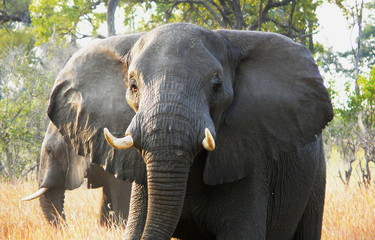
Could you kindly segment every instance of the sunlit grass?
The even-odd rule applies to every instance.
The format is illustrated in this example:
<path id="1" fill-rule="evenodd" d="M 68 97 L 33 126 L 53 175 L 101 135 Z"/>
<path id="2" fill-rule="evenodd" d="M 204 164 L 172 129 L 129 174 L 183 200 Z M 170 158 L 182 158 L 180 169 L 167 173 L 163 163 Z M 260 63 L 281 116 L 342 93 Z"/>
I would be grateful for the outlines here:
<path id="1" fill-rule="evenodd" d="M 375 239 L 375 189 L 374 187 L 366 189 L 355 186 L 352 186 L 347 189 L 332 190 L 328 190 L 326 196 L 323 226 L 322 239 L 334 239 L 341 240 L 345 239 L 352 240 L 357 240 Z"/>
<path id="2" fill-rule="evenodd" d="M 36 183 L 32 182 L 15 183 L 3 182 L 0 186 L 0 239 L 4 240 L 7 239 L 16 240 L 20 239 L 33 240 L 55 239 L 78 240 L 85 239 L 89 240 L 104 239 L 123 239 L 123 228 L 104 228 L 99 225 L 99 206 L 101 195 L 101 189 L 89 190 L 82 188 L 72 191 L 67 191 L 65 208 L 67 224 L 59 229 L 54 228 L 49 225 L 44 218 L 37 200 L 26 202 L 20 202 L 21 198 L 31 193 L 37 189 Z M 324 216 L 322 239 L 327 240 L 335 239 L 340 240 L 359 240 L 374 239 L 375 233 L 375 188 L 363 189 L 353 185 L 347 189 L 331 187 L 327 188 L 326 201 Z"/>
<path id="3" fill-rule="evenodd" d="M 26 202 L 21 202 L 20 199 L 36 190 L 38 186 L 33 182 L 25 182 L 23 183 L 0 183 L 0 239 L 4 240 L 9 239 L 13 240 L 20 239 L 34 240 L 55 239 L 77 240 L 86 239 L 94 240 L 98 239 L 122 239 L 124 229 L 120 228 L 104 228 L 99 225 L 99 205 L 101 197 L 101 189 L 89 190 L 82 188 L 72 191 L 67 191 L 66 195 L 65 210 L 67 220 L 67 224 L 58 229 L 50 226 L 44 218 L 38 200 Z"/>

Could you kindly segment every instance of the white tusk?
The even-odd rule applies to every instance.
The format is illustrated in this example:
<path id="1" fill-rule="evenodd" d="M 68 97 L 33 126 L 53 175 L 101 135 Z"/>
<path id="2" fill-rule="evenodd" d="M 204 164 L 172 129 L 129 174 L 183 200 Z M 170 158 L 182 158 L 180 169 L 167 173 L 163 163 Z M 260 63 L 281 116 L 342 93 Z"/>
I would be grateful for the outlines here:
<path id="1" fill-rule="evenodd" d="M 104 132 L 105 138 L 110 146 L 117 149 L 127 149 L 133 146 L 133 138 L 129 135 L 126 136 L 122 138 L 117 138 L 112 135 L 107 128 L 104 128 Z"/>
<path id="2" fill-rule="evenodd" d="M 202 143 L 203 147 L 208 151 L 213 151 L 215 148 L 215 142 L 212 135 L 207 127 L 206 129 L 205 127 L 205 137 Z"/>
<path id="3" fill-rule="evenodd" d="M 39 197 L 44 194 L 44 193 L 48 191 L 48 188 L 44 187 L 41 188 L 36 192 L 26 197 L 22 198 L 22 201 L 27 201 L 32 200 Z"/>

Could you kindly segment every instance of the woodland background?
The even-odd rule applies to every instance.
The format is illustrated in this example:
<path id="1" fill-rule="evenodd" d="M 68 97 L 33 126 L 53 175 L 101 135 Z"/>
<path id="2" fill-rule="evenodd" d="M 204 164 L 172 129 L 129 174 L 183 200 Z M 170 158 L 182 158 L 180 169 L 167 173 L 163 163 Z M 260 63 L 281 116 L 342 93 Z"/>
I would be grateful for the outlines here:
<path id="1" fill-rule="evenodd" d="M 73 53 L 80 47 L 97 38 L 103 38 L 118 34 L 146 31 L 162 24 L 173 22 L 190 22 L 212 29 L 224 28 L 269 31 L 283 34 L 306 46 L 312 53 L 318 64 L 333 101 L 335 118 L 324 131 L 324 138 L 328 171 L 327 201 L 329 211 L 335 212 L 335 208 L 329 208 L 345 198 L 351 202 L 342 207 L 349 212 L 350 203 L 358 204 L 354 211 L 362 208 L 374 217 L 375 183 L 373 174 L 375 166 L 375 0 L 369 0 L 173 0 L 169 1 L 133 0 L 0 0 L 0 177 L 1 187 L 17 186 L 26 180 L 34 181 L 38 171 L 39 153 L 48 121 L 46 110 L 49 96 L 55 77 Z M 327 3 L 337 6 L 346 20 L 342 25 L 356 35 L 349 50 L 340 52 L 315 40 L 320 26 L 316 8 Z M 370 229 L 364 230 L 364 237 L 369 233 L 375 233 L 375 219 L 370 218 Z M 115 17 L 121 14 L 121 28 L 117 29 L 119 20 Z M 340 225 L 340 213 L 337 221 L 333 220 L 333 224 Z M 355 192 L 345 189 L 355 187 Z M 367 239 L 353 237 L 349 239 Z"/>

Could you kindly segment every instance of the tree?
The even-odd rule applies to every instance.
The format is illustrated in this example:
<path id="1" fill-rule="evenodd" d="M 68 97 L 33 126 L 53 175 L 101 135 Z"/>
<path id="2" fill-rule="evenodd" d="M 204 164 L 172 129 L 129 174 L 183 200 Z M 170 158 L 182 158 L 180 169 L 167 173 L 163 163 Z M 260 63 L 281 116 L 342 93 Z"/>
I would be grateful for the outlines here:
<path id="1" fill-rule="evenodd" d="M 358 116 L 358 124 L 361 131 L 360 137 L 361 147 L 363 148 L 365 157 L 365 166 L 362 166 L 362 177 L 364 185 L 370 185 L 372 179 L 370 167 L 371 162 L 375 164 L 375 66 L 373 66 L 368 77 L 359 76 L 357 82 L 360 93 L 356 95 L 356 100 L 360 104 Z"/>
<path id="2" fill-rule="evenodd" d="M 369 80 L 361 77 L 360 64 L 362 59 L 361 52 L 362 54 L 363 36 L 363 18 L 364 0 L 356 0 L 354 6 L 348 9 L 349 15 L 353 22 L 353 28 L 355 25 L 358 29 L 358 36 L 356 40 L 356 47 L 352 46 L 352 54 L 354 57 L 354 66 L 355 74 L 354 78 L 355 94 L 352 98 L 353 105 L 356 105 L 358 126 L 360 130 L 360 136 L 361 146 L 365 151 L 366 163 L 362 171 L 362 176 L 363 182 L 367 187 L 371 182 L 371 173 L 369 165 L 370 161 L 375 157 L 371 153 L 375 152 L 375 144 L 373 132 L 374 128 L 374 108 L 373 101 L 375 97 L 374 92 L 369 89 L 375 89 L 375 85 L 371 80 L 371 74 L 373 73 L 371 70 Z M 365 111 L 369 109 L 371 111 Z"/>
<path id="3" fill-rule="evenodd" d="M 9 25 L 13 24 L 17 22 L 20 22 L 28 25 L 31 24 L 30 14 L 29 13 L 28 8 L 30 0 L 18 0 L 14 1 L 8 0 L 2 0 L 0 3 L 0 25 Z"/>
<path id="4" fill-rule="evenodd" d="M 159 24 L 180 21 L 193 23 L 204 26 L 211 29 L 223 28 L 230 29 L 237 29 L 260 30 L 276 32 L 286 35 L 307 46 L 313 51 L 314 50 L 313 35 L 317 27 L 317 19 L 315 13 L 317 7 L 322 1 L 302 0 L 211 0 L 206 1 L 194 0 L 148 0 L 138 1 L 130 0 L 125 5 L 125 22 L 129 25 L 133 25 L 135 21 L 140 22 L 138 30 L 147 30 L 153 28 Z M 146 17 L 140 18 L 133 13 L 138 8 L 143 9 L 146 13 Z"/>
<path id="5" fill-rule="evenodd" d="M 330 73 L 331 76 L 346 82 L 345 94 L 333 92 L 333 97 L 337 99 L 345 95 L 345 102 L 340 104 L 336 104 L 335 109 L 336 119 L 342 119 L 339 121 L 334 121 L 330 126 L 328 131 L 332 132 L 334 128 L 340 129 L 334 138 L 336 138 L 336 145 L 340 150 L 344 163 L 355 161 L 357 150 L 363 149 L 365 159 L 364 163 L 360 162 L 362 182 L 367 187 L 371 182 L 372 179 L 370 163 L 374 163 L 375 155 L 375 86 L 374 77 L 375 71 L 373 54 L 374 54 L 375 43 L 374 39 L 375 33 L 374 26 L 375 20 L 372 14 L 366 20 L 364 17 L 364 10 L 369 9 L 375 9 L 375 4 L 367 4 L 362 0 L 356 0 L 351 6 L 348 1 L 338 0 L 334 2 L 340 7 L 350 23 L 348 28 L 357 29 L 358 35 L 350 51 L 336 53 L 331 50 L 326 50 L 320 58 L 321 64 L 326 73 Z M 348 179 L 341 178 L 348 183 Z M 346 173 L 351 169 L 348 166 Z M 352 159 L 349 162 L 348 157 Z M 348 66 L 348 59 L 350 64 Z"/>
<path id="6" fill-rule="evenodd" d="M 106 17 L 108 33 L 108 37 L 116 35 L 115 24 L 115 13 L 117 6 L 118 5 L 120 0 L 109 0 L 108 4 Z"/>
<path id="7" fill-rule="evenodd" d="M 11 179 L 20 175 L 27 165 L 35 161 L 38 154 L 38 150 L 33 143 L 33 141 L 41 142 L 35 137 L 39 134 L 42 116 L 43 116 L 41 103 L 38 97 L 40 95 L 45 83 L 41 78 L 43 78 L 30 64 L 31 59 L 26 49 L 20 46 L 17 48 L 10 48 L 1 53 L 1 82 L 0 89 L 1 93 L 0 108 L 0 117 L 1 121 L 0 132 L 0 146 L 2 158 L 0 159 L 5 159 L 4 166 L 7 176 Z M 45 98 L 43 105 L 47 102 Z"/>
<path id="8" fill-rule="evenodd" d="M 101 38 L 105 37 L 97 33 L 98 28 L 106 21 L 107 23 L 107 36 L 111 36 L 116 35 L 115 24 L 115 12 L 120 0 L 77 0 L 73 1 L 65 0 L 32 0 L 30 7 L 31 17 L 37 38 L 38 44 L 46 41 L 54 35 L 64 38 L 69 38 L 71 42 L 74 46 L 76 44 L 76 40 L 88 37 Z M 82 32 L 78 24 L 84 22 L 92 28 L 91 33 Z M 106 12 L 102 12 L 103 6 L 106 6 Z"/>
<path id="9" fill-rule="evenodd" d="M 326 151 L 328 151 L 328 155 L 332 150 L 334 146 L 338 151 L 342 160 L 338 168 L 338 175 L 344 185 L 349 186 L 352 175 L 353 168 L 353 164 L 357 162 L 357 155 L 359 148 L 359 140 L 358 142 L 356 123 L 355 121 L 350 121 L 336 112 L 336 115 L 334 119 L 326 129 L 324 133 L 325 137 L 325 146 L 330 145 L 330 149 L 326 147 Z"/>
<path id="10" fill-rule="evenodd" d="M 66 37 L 70 40 L 71 44 L 76 45 L 76 40 L 82 38 L 90 36 L 79 32 L 78 25 L 79 22 L 84 21 L 88 22 L 93 28 L 93 35 L 96 35 L 96 30 L 105 19 L 105 13 L 94 13 L 93 10 L 103 1 L 97 0 L 77 0 L 73 1 L 65 0 L 33 0 L 30 5 L 31 17 L 37 40 L 37 45 L 48 41 L 52 36 L 62 38 Z"/>
<path id="11" fill-rule="evenodd" d="M 50 91 L 56 75 L 59 70 L 73 51 L 65 47 L 63 52 L 61 48 L 56 48 L 56 43 L 44 44 L 38 48 L 38 53 L 37 55 L 34 46 L 35 41 L 32 33 L 26 28 L 15 28 L 11 29 L 0 29 L 0 169 L 0 176 L 10 179 L 18 178 L 23 175 L 30 169 L 34 169 L 39 159 L 39 151 L 48 120 L 45 112 Z M 65 60 L 55 61 L 58 59 L 63 59 Z"/>

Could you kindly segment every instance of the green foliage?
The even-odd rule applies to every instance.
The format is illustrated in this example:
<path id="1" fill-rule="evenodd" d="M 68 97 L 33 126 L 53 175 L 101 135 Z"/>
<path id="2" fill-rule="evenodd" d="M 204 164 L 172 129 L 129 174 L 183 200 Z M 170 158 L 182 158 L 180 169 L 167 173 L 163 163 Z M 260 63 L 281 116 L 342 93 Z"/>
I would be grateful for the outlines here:
<path id="1" fill-rule="evenodd" d="M 358 117 L 359 112 L 364 111 L 366 112 L 365 116 L 366 120 L 366 126 L 373 129 L 375 128 L 374 123 L 375 125 L 375 65 L 368 74 L 358 76 L 358 81 L 357 81 L 360 91 L 358 94 L 352 86 L 352 81 L 345 82 L 345 87 L 344 92 L 340 92 L 335 88 L 333 79 L 328 82 L 328 89 L 332 100 L 333 100 L 335 108 L 335 113 L 336 117 L 339 116 L 347 122 L 356 122 Z M 347 96 L 346 105 L 335 105 L 336 99 L 339 99 L 343 95 Z"/>
<path id="2" fill-rule="evenodd" d="M 31 32 L 27 29 L 21 29 L 17 31 L 11 31 L 8 29 L 2 28 L 4 29 L 0 29 L 0 49 L 12 48 L 16 48 L 18 46 L 23 46 L 26 52 L 30 52 L 33 48 L 35 43 L 35 40 Z"/>
<path id="3" fill-rule="evenodd" d="M 358 84 L 361 90 L 359 95 L 357 96 L 355 101 L 358 102 L 358 108 L 367 113 L 365 114 L 364 115 L 364 122 L 366 126 L 370 129 L 375 130 L 375 66 L 373 66 L 370 72 L 367 77 L 361 76 L 359 77 Z"/>
<path id="4" fill-rule="evenodd" d="M 368 79 L 362 76 L 360 76 L 358 83 L 361 89 L 361 94 L 360 96 L 362 100 L 362 102 L 367 101 L 366 104 L 367 105 L 375 105 L 375 66 L 373 66 L 370 72 Z"/>
<path id="5" fill-rule="evenodd" d="M 31 0 L 3 0 L 1 1 L 0 2 L 0 29 L 5 28 L 13 29 L 14 28 L 19 24 L 17 23 L 22 23 L 28 25 L 30 24 L 30 15 L 28 9 L 30 1 Z"/>
<path id="6" fill-rule="evenodd" d="M 77 26 L 80 21 L 87 20 L 93 27 L 94 33 L 105 18 L 105 15 L 98 13 L 93 13 L 93 11 L 101 1 L 87 0 L 32 0 L 29 8 L 31 12 L 32 21 L 34 29 L 33 30 L 37 39 L 36 45 L 40 45 L 41 43 L 46 42 L 54 35 L 54 39 L 61 38 L 64 42 L 66 37 L 73 43 L 75 44 L 76 39 L 82 37 L 82 34 L 78 32 Z"/>
<path id="7" fill-rule="evenodd" d="M 188 22 L 200 25 L 210 29 L 226 28 L 229 29 L 245 29 L 269 31 L 281 33 L 286 35 L 307 46 L 313 51 L 312 35 L 317 28 L 318 24 L 317 18 L 315 13 L 316 9 L 323 1 L 303 0 L 286 2 L 278 6 L 271 5 L 276 1 L 247 0 L 241 1 L 220 1 L 216 0 L 202 1 L 158 1 L 150 0 L 136 1 L 132 0 L 130 1 L 124 1 L 123 5 L 125 10 L 125 25 L 130 26 L 133 31 L 143 31 L 151 29 L 162 24 L 176 22 Z"/>
<path id="8" fill-rule="evenodd" d="M 61 62 L 57 63 L 54 59 L 59 59 L 64 56 L 66 61 L 68 51 L 64 47 L 64 52 L 58 52 L 59 47 L 55 43 L 43 45 L 37 48 L 38 55 L 34 46 L 35 41 L 34 37 L 29 28 L 21 28 L 11 29 L 0 29 L 0 177 L 12 179 L 18 178 L 37 163 L 39 158 L 40 145 L 46 128 L 48 119 L 45 113 L 46 108 L 50 91 L 56 75 L 62 64 Z"/>
<path id="9" fill-rule="evenodd" d="M 334 102 L 335 118 L 326 129 L 325 134 L 329 137 L 325 147 L 334 145 L 339 149 L 342 160 L 346 164 L 345 175 L 345 179 L 341 174 L 340 177 L 344 182 L 348 183 L 350 179 L 350 174 L 352 170 L 352 163 L 357 160 L 357 155 L 358 151 L 362 151 L 365 159 L 365 164 L 360 163 L 362 181 L 366 187 L 371 183 L 371 173 L 370 162 L 375 162 L 375 65 L 374 53 L 375 45 L 375 27 L 374 29 L 375 20 L 374 15 L 370 15 L 366 18 L 363 12 L 375 10 L 375 4 L 361 4 L 366 2 L 362 0 L 351 1 L 345 0 L 332 0 L 331 2 L 339 6 L 349 23 L 348 26 L 351 29 L 358 29 L 358 35 L 356 41 L 351 50 L 344 52 L 335 52 L 330 49 L 325 49 L 318 54 L 319 64 L 328 77 L 330 86 L 329 90 Z M 332 85 L 343 85 L 345 89 L 339 90 Z"/>
<path id="10" fill-rule="evenodd" d="M 46 76 L 43 76 L 41 72 L 36 71 L 33 65 L 31 53 L 28 54 L 21 45 L 17 48 L 9 48 L 5 51 L 1 52 L 2 57 L 0 60 L 1 81 L 0 88 L 1 97 L 0 102 L 0 117 L 1 121 L 0 134 L 0 147 L 2 159 L 5 159 L 5 164 L 8 177 L 18 177 L 22 172 L 27 164 L 34 163 L 38 155 L 39 147 L 33 141 L 40 142 L 40 138 L 36 137 L 40 134 L 44 109 L 47 100 L 44 89 L 51 86 L 51 81 L 46 82 Z M 41 94 L 45 98 L 40 98 Z"/>
<path id="11" fill-rule="evenodd" d="M 374 66 L 375 64 L 375 27 L 374 23 L 370 23 L 370 24 L 365 25 L 362 33 L 362 45 L 360 54 L 361 56 L 361 62 L 369 67 Z M 372 9 L 375 10 L 375 7 Z M 375 23 L 375 18 L 374 21 Z"/>

